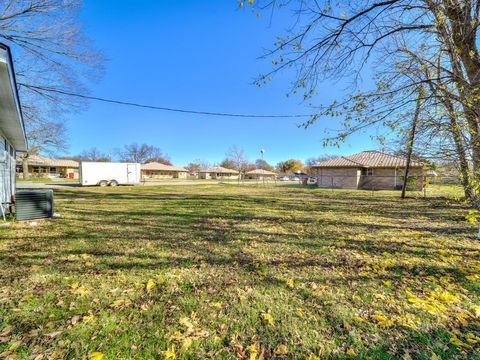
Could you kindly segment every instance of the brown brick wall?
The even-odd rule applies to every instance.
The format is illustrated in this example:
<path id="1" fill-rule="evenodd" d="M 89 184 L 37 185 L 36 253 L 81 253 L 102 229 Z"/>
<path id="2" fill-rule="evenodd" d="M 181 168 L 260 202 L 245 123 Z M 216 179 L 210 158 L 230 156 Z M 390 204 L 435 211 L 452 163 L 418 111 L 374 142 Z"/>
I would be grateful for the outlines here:
<path id="1" fill-rule="evenodd" d="M 402 177 L 405 169 L 400 168 L 395 172 L 395 168 L 373 168 L 373 176 L 368 176 L 362 175 L 360 182 L 360 188 L 364 189 L 385 190 L 393 190 L 398 186 L 403 185 L 403 181 Z M 408 176 L 412 176 L 416 177 L 415 184 L 415 190 L 422 190 L 423 186 L 423 170 L 420 168 L 411 168 Z"/>
<path id="2" fill-rule="evenodd" d="M 398 186 L 403 184 L 402 177 L 404 170 L 399 168 L 395 173 L 395 168 L 373 168 L 373 176 L 361 175 L 361 168 L 316 168 L 317 185 L 321 187 L 348 188 L 357 189 L 392 190 Z M 411 168 L 409 175 L 416 177 L 415 190 L 421 190 L 423 187 L 423 168 Z"/>
<path id="3" fill-rule="evenodd" d="M 360 175 L 360 169 L 354 168 L 318 168 L 316 172 L 317 181 L 317 185 L 320 187 L 348 188 L 357 189 Z"/>

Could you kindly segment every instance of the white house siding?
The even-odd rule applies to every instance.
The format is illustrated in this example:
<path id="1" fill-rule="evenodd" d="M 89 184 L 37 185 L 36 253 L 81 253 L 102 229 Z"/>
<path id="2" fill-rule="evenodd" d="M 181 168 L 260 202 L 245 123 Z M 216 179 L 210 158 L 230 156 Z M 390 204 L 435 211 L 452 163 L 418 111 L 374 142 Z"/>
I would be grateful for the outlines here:
<path id="1" fill-rule="evenodd" d="M 15 156 L 15 151 L 11 145 L 7 142 L 4 136 L 0 134 L 0 198 L 1 202 L 4 206 L 11 201 L 11 197 L 15 192 L 15 174 L 16 163 Z"/>
<path id="2" fill-rule="evenodd" d="M 317 183 L 318 187 L 349 188 L 353 189 L 357 189 L 359 184 L 361 173 L 360 169 L 354 168 L 317 168 Z"/>
<path id="3" fill-rule="evenodd" d="M 156 179 L 168 179 L 179 178 L 183 179 L 187 177 L 187 172 L 179 171 L 171 171 L 149 170 L 142 170 L 142 176 L 143 178 Z"/>
<path id="4" fill-rule="evenodd" d="M 204 179 L 238 179 L 238 175 L 231 174 L 225 173 L 201 172 L 199 175 L 199 178 Z"/>
<path id="5" fill-rule="evenodd" d="M 202 179 L 211 179 L 211 175 L 210 173 L 200 172 L 199 174 L 199 178 Z"/>

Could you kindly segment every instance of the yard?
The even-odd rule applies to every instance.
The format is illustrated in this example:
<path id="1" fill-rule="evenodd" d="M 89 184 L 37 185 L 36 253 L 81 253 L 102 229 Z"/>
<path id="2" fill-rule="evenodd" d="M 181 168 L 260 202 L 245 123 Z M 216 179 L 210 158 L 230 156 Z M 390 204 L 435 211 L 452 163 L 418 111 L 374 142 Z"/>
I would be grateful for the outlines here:
<path id="1" fill-rule="evenodd" d="M 19 223 L 0 231 L 0 358 L 68 359 L 163 359 L 241 358 L 350 359 L 453 359 L 480 358 L 480 242 L 475 240 L 477 228 L 464 220 L 469 209 L 454 199 L 453 189 L 436 188 L 430 192 L 436 197 L 399 200 L 398 193 L 303 189 L 294 186 L 218 185 L 178 186 L 153 187 L 70 188 L 55 190 L 56 210 L 62 218 L 37 224 Z"/>

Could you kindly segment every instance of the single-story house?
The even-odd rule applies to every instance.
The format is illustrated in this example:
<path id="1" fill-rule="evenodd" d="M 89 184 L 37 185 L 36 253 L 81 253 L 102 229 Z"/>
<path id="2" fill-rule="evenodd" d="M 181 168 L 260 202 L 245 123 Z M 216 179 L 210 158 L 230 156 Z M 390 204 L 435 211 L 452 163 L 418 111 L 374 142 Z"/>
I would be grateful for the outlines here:
<path id="1" fill-rule="evenodd" d="M 52 159 L 38 155 L 29 155 L 27 160 L 29 175 L 33 177 L 44 178 L 48 177 L 55 178 L 62 178 L 79 179 L 79 163 L 76 161 L 68 159 Z M 20 178 L 23 174 L 23 158 L 17 158 L 17 174 Z"/>
<path id="2" fill-rule="evenodd" d="M 230 169 L 229 169 L 219 166 L 209 168 L 200 170 L 199 173 L 199 178 L 202 179 L 238 179 L 239 174 L 238 171 Z"/>
<path id="3" fill-rule="evenodd" d="M 262 169 L 257 169 L 246 172 L 245 177 L 245 178 L 250 179 L 256 179 L 261 180 L 274 179 L 278 175 L 274 172 Z"/>
<path id="4" fill-rule="evenodd" d="M 406 163 L 406 158 L 385 153 L 378 151 L 365 151 L 349 156 L 342 156 L 320 162 L 312 166 L 312 170 L 317 178 L 317 183 L 319 187 L 324 187 L 381 190 L 393 189 L 400 190 L 403 185 L 403 179 Z M 423 164 L 412 160 L 410 164 L 409 177 L 408 183 L 409 189 L 421 190 L 423 188 L 424 176 Z"/>
<path id="5" fill-rule="evenodd" d="M 168 165 L 157 162 L 149 162 L 151 163 L 141 164 L 141 173 L 142 179 L 161 179 L 182 178 L 186 178 L 188 172 L 185 168 Z"/>
<path id="6" fill-rule="evenodd" d="M 24 124 L 20 104 L 12 59 L 9 47 L 0 43 L 0 205 L 3 209 L 9 206 L 15 193 L 16 185 L 16 153 L 28 151 Z"/>

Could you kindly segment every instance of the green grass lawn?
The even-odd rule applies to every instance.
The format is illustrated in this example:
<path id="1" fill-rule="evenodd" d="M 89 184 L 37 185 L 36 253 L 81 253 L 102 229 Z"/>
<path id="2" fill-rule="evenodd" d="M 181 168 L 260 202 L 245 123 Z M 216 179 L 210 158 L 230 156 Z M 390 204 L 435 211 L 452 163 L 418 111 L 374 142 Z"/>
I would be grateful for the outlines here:
<path id="1" fill-rule="evenodd" d="M 18 178 L 15 180 L 20 183 L 77 183 L 80 181 L 77 179 L 63 178 L 59 178 L 39 177 L 32 177 L 28 179 Z"/>
<path id="2" fill-rule="evenodd" d="M 398 192 L 336 191 L 293 186 L 265 187 L 253 185 L 200 185 L 180 186 L 93 188 L 68 188 L 55 191 L 56 209 L 62 218 L 32 225 L 25 221 L 0 231 L 0 358 L 59 359 L 153 359 L 237 359 L 287 358 L 292 359 L 480 359 L 480 242 L 475 239 L 477 228 L 464 220 L 469 209 L 452 199 L 460 193 L 454 188 L 430 188 L 427 200 L 420 196 L 400 201 Z"/>

